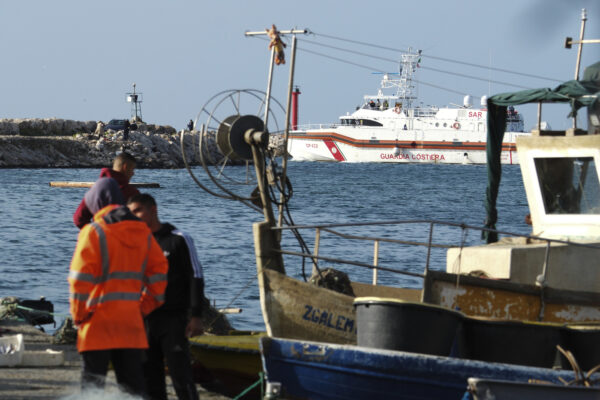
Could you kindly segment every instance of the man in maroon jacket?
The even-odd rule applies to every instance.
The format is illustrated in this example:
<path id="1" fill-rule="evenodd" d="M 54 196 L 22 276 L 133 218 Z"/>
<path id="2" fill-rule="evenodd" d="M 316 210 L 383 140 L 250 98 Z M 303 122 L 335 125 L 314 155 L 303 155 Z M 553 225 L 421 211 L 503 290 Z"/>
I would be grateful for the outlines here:
<path id="1" fill-rule="evenodd" d="M 122 152 L 114 159 L 112 169 L 103 167 L 100 173 L 100 178 L 105 177 L 109 177 L 115 179 L 119 185 L 123 195 L 125 202 L 132 196 L 139 194 L 138 189 L 131 185 L 129 182 L 131 178 L 134 174 L 134 170 L 136 166 L 136 161 L 134 157 L 128 153 Z M 73 216 L 73 222 L 80 229 L 92 220 L 93 215 L 88 208 L 83 198 Z"/>

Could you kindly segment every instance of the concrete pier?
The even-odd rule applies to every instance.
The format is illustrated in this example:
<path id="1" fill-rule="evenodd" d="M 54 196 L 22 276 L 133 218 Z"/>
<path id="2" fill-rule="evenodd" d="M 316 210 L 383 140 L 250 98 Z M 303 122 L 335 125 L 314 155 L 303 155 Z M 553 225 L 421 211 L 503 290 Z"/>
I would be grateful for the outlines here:
<path id="1" fill-rule="evenodd" d="M 65 365 L 54 367 L 0 367 L 0 399 L 25 400 L 48 400 L 52 399 L 69 400 L 90 399 L 129 400 L 140 399 L 125 394 L 118 389 L 113 372 L 109 370 L 105 391 L 97 393 L 82 393 L 80 389 L 81 359 L 74 345 L 61 345 L 52 343 L 52 336 L 42 332 L 31 326 L 19 322 L 5 321 L 0 321 L 0 334 L 5 335 L 12 335 L 20 333 L 24 335 L 26 350 L 43 350 L 50 349 L 64 352 L 65 358 Z M 219 394 L 208 392 L 198 385 L 200 399 L 223 400 L 229 399 Z M 168 378 L 168 399 L 178 399 Z"/>

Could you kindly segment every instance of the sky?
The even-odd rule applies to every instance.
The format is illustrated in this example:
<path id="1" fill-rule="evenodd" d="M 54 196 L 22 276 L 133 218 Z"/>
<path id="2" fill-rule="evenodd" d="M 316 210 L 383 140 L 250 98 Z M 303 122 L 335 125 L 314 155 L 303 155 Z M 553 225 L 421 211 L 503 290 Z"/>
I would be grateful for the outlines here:
<path id="1" fill-rule="evenodd" d="M 266 91 L 269 57 L 266 39 L 244 37 L 245 31 L 261 31 L 275 23 L 279 29 L 309 29 L 313 34 L 298 36 L 294 84 L 300 87 L 299 124 L 332 122 L 361 104 L 364 94 L 376 94 L 381 76 L 373 73 L 379 71 L 396 72 L 401 52 L 409 47 L 422 50 L 421 68 L 417 71 L 419 101 L 426 105 L 462 104 L 464 95 L 479 96 L 536 87 L 551 87 L 574 77 L 577 49 L 564 49 L 565 36 L 579 37 L 582 7 L 588 10 L 586 38 L 600 38 L 600 0 L 521 0 L 489 1 L 480 0 L 358 1 L 305 0 L 298 2 L 285 1 L 215 0 L 106 0 L 100 1 L 64 0 L 0 0 L 0 52 L 2 56 L 0 86 L 0 118 L 57 118 L 106 121 L 131 116 L 126 96 L 135 82 L 137 91 L 143 93 L 142 116 L 146 122 L 184 128 L 190 119 L 195 119 L 209 99 L 225 90 L 250 89 Z M 287 35 L 286 64 L 274 68 L 272 95 L 282 104 L 286 105 L 291 38 Z M 543 118 L 555 128 L 567 127 L 566 108 L 553 106 L 544 109 Z M 582 68 L 600 60 L 600 45 L 585 45 L 583 51 Z M 528 130 L 535 122 L 535 108 L 521 108 Z M 498 69 L 554 79 L 541 79 L 502 72 Z M 233 105 L 223 102 L 221 111 L 234 113 Z"/>

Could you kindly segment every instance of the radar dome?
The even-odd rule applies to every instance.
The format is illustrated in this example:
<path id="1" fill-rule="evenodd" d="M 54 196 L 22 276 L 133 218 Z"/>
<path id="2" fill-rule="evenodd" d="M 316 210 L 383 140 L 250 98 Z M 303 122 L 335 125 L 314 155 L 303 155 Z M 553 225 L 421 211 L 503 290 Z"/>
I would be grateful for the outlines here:
<path id="1" fill-rule="evenodd" d="M 468 95 L 466 95 L 463 100 L 463 104 L 465 108 L 469 108 L 472 107 L 472 96 Z"/>
<path id="2" fill-rule="evenodd" d="M 485 95 L 484 94 L 481 98 L 481 102 L 480 103 L 482 107 L 486 108 L 487 106 L 487 101 L 488 97 Z"/>

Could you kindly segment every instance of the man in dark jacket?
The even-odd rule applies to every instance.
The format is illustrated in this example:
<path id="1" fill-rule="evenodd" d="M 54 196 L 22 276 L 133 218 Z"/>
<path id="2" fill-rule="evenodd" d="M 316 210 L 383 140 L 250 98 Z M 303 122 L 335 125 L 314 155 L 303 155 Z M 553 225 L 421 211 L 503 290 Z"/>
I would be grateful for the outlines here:
<path id="1" fill-rule="evenodd" d="M 138 189 L 131 185 L 129 182 L 131 178 L 134 174 L 134 170 L 136 166 L 136 161 L 134 157 L 128 153 L 122 152 L 114 159 L 112 169 L 108 168 L 102 168 L 100 174 L 99 178 L 107 177 L 115 179 L 118 183 L 125 201 L 126 201 L 133 196 L 139 194 Z M 73 223 L 80 229 L 91 221 L 93 216 L 83 198 L 73 216 Z"/>
<path id="2" fill-rule="evenodd" d="M 178 399 L 199 399 L 193 379 L 189 349 L 188 337 L 195 336 L 204 333 L 201 320 L 202 306 L 204 299 L 204 283 L 202 269 L 192 239 L 169 223 L 161 223 L 158 217 L 156 201 L 149 194 L 140 194 L 129 199 L 128 206 L 132 213 L 148 225 L 168 260 L 169 266 L 164 304 L 147 316 L 146 322 L 149 344 L 144 370 L 148 394 L 151 400 L 167 400 L 163 360 L 166 358 L 168 368 Z"/>

